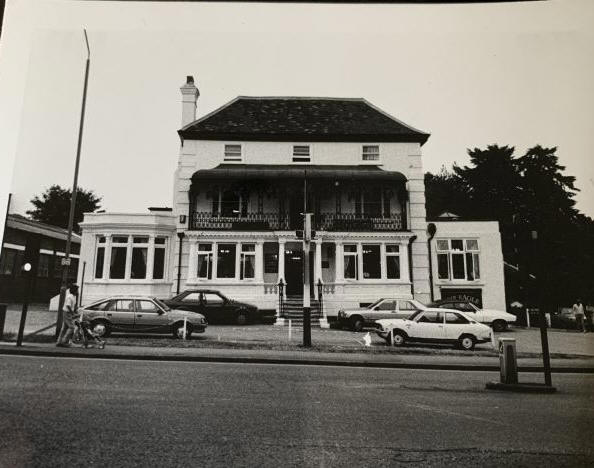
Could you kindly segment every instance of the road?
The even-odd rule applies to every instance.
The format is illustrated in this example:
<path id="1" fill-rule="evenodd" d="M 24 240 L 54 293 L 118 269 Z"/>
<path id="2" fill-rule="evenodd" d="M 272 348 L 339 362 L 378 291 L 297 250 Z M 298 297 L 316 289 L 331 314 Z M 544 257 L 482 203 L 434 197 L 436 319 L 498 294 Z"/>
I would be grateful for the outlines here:
<path id="1" fill-rule="evenodd" d="M 0 466 L 282 466 L 444 466 L 593 466 L 592 438 L 594 375 L 554 375 L 554 383 L 561 390 L 555 395 L 510 394 L 486 391 L 483 384 L 498 377 L 497 373 L 390 370 L 286 365 L 218 364 L 19 357 L 0 356 Z M 521 375 L 521 380 L 540 381 L 541 375 Z"/>

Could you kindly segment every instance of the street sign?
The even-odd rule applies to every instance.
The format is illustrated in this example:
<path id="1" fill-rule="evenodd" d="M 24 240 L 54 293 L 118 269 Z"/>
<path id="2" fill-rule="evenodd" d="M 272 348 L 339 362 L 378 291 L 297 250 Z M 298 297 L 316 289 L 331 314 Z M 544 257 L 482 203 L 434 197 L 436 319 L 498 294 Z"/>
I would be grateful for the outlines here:
<path id="1" fill-rule="evenodd" d="M 61 265 L 64 266 L 70 266 L 71 264 L 71 259 L 69 258 L 62 258 L 61 261 Z"/>

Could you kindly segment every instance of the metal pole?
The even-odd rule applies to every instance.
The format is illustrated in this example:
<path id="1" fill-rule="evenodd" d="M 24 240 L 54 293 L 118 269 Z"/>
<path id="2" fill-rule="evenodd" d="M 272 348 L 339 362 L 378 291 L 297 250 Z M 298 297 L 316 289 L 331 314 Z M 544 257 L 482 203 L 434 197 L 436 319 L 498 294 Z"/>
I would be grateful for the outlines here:
<path id="1" fill-rule="evenodd" d="M 26 283 L 25 296 L 23 304 L 16 344 L 17 348 L 18 347 L 22 346 L 23 337 L 27 314 L 32 280 L 33 276 L 33 272 L 31 271 L 32 265 L 27 262 L 23 267 L 22 271 L 26 275 L 27 279 Z"/>
<path id="2" fill-rule="evenodd" d="M 176 294 L 180 293 L 181 274 L 182 252 L 182 246 L 183 238 L 185 237 L 185 233 L 183 231 L 177 233 L 178 239 L 179 239 L 178 260 L 177 282 L 176 290 Z"/>
<path id="3" fill-rule="evenodd" d="M 62 262 L 63 269 L 62 272 L 62 282 L 61 286 L 55 336 L 57 337 L 60 331 L 63 319 L 63 307 L 65 299 L 67 283 L 69 274 L 71 242 L 77 194 L 78 187 L 77 187 L 83 131 L 84 127 L 84 122 L 90 63 L 90 51 L 86 29 L 83 29 L 87 51 L 87 55 L 84 84 L 81 109 L 76 157 L 73 184 L 71 195 L 68 228 L 64 260 Z"/>
<path id="4" fill-rule="evenodd" d="M 86 262 L 83 262 L 83 266 L 82 271 L 80 288 L 80 292 L 78 296 L 78 302 L 79 306 L 82 305 L 83 292 L 84 286 L 84 281 L 86 266 Z"/>
<path id="5" fill-rule="evenodd" d="M 304 209 L 303 218 L 304 222 L 303 237 L 303 254 L 304 258 L 303 265 L 304 270 L 303 275 L 304 280 L 303 295 L 303 347 L 311 347 L 311 315 L 310 292 L 309 256 L 310 248 L 311 225 L 309 222 L 307 210 L 307 182 L 306 169 L 304 172 Z"/>

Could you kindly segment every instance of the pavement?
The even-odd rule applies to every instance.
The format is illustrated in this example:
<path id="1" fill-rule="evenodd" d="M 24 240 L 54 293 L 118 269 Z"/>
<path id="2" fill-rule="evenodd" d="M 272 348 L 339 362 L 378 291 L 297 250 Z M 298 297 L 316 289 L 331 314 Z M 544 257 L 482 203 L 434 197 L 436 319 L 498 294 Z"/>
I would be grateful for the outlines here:
<path id="1" fill-rule="evenodd" d="M 56 348 L 53 343 L 55 312 L 49 312 L 42 306 L 33 306 L 27 317 L 23 347 L 15 347 L 14 338 L 20 316 L 20 308 L 13 306 L 7 310 L 5 334 L 12 333 L 11 341 L 0 341 L 0 354 L 47 355 L 51 356 L 172 361 L 281 363 L 396 368 L 440 369 L 460 369 L 482 371 L 499 371 L 499 358 L 491 343 L 478 344 L 474 352 L 467 352 L 453 349 L 449 346 L 407 346 L 403 348 L 389 348 L 382 339 L 371 333 L 371 347 L 364 346 L 364 333 L 356 333 L 344 330 L 312 329 L 312 348 L 302 348 L 302 329 L 266 325 L 232 326 L 209 326 L 206 333 L 192 336 L 191 340 L 184 341 L 165 336 L 114 335 L 107 339 L 106 349 Z M 553 372 L 569 372 L 594 373 L 594 334 L 552 329 L 548 334 Z M 513 328 L 496 336 L 516 338 L 519 368 L 521 372 L 542 371 L 541 347 L 539 329 Z"/>

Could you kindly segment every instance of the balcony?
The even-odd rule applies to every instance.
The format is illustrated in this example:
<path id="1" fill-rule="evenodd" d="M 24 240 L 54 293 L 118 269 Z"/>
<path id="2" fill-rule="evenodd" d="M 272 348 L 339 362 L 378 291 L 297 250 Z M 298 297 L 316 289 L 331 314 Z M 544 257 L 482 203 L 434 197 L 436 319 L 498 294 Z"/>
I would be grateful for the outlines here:
<path id="1" fill-rule="evenodd" d="M 244 216 L 220 216 L 214 215 L 210 212 L 194 212 L 190 224 L 190 230 L 222 230 L 245 231 L 293 230 L 303 229 L 302 221 L 298 218 L 292 217 L 287 213 L 283 214 L 275 213 L 248 213 Z M 390 216 L 381 217 L 363 214 L 349 213 L 322 213 L 313 217 L 313 226 L 315 230 L 324 231 L 343 231 L 347 232 L 364 231 L 399 231 L 404 229 L 403 217 L 399 214 L 390 214 Z"/>

